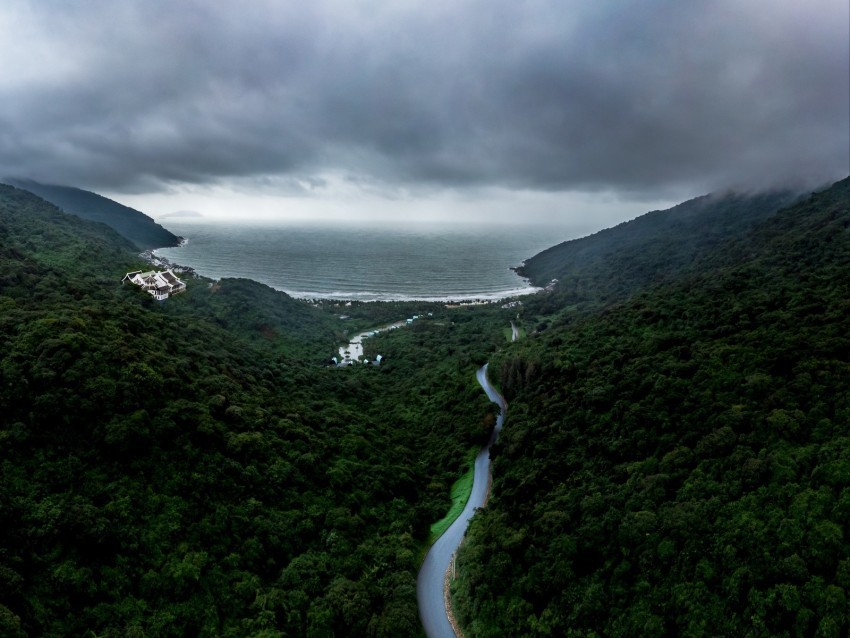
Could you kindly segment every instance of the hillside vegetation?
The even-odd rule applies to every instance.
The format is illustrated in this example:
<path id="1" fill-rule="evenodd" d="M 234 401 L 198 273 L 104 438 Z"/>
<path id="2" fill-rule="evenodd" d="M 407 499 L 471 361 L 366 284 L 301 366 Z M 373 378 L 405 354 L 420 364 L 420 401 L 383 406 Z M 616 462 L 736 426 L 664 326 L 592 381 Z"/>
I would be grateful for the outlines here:
<path id="1" fill-rule="evenodd" d="M 23 190 L 0 186 L 0 605 L 0 636 L 415 636 L 421 633 L 415 599 L 415 575 L 429 526 L 450 508 L 450 486 L 464 472 L 467 451 L 486 437 L 493 410 L 474 381 L 474 369 L 496 342 L 481 337 L 490 319 L 448 313 L 374 340 L 386 357 L 381 367 L 326 368 L 321 361 L 340 319 L 251 282 L 192 279 L 187 292 L 160 303 L 135 286 L 120 284 L 123 273 L 138 266 L 132 245 L 107 227 L 72 217 Z"/>
<path id="2" fill-rule="evenodd" d="M 467 636 L 847 636 L 850 587 L 850 185 L 850 178 L 775 214 L 732 242 L 719 246 L 685 276 L 635 294 L 630 300 L 588 317 L 562 321 L 512 347 L 491 364 L 510 403 L 507 423 L 495 452 L 493 494 L 487 508 L 474 520 L 458 561 L 459 579 L 452 584 L 456 609 Z M 620 269 L 628 280 L 630 263 Z"/>
<path id="3" fill-rule="evenodd" d="M 714 194 L 692 199 L 667 210 L 650 212 L 635 219 L 586 237 L 561 243 L 530 258 L 516 271 L 537 285 L 546 287 L 553 278 L 558 280 L 553 293 L 532 302 L 533 311 L 541 314 L 558 312 L 565 307 L 583 307 L 596 308 L 606 303 L 621 301 L 651 285 L 658 285 L 675 279 L 731 238 L 743 236 L 759 224 L 796 199 L 799 195 L 785 191 L 759 194 Z"/>
<path id="4" fill-rule="evenodd" d="M 420 636 L 414 582 L 431 524 L 449 511 L 451 486 L 467 469 L 468 453 L 486 439 L 494 421 L 493 407 L 475 383 L 474 370 L 486 360 L 511 404 L 501 440 L 494 450 L 493 491 L 488 505 L 473 520 L 452 587 L 455 609 L 468 636 L 846 636 L 850 569 L 850 178 L 781 210 L 782 195 L 686 203 L 675 221 L 651 213 L 633 243 L 579 243 L 583 256 L 549 264 L 566 274 L 559 288 L 516 309 L 477 307 L 448 309 L 438 304 L 306 304 L 249 280 L 188 278 L 188 291 L 161 303 L 120 277 L 138 267 L 137 246 L 107 226 L 73 217 L 24 190 L 0 185 L 0 636 Z M 382 365 L 335 369 L 326 362 L 348 335 L 414 314 L 422 319 L 365 341 L 366 357 L 383 354 Z M 505 338 L 509 318 L 540 327 L 512 345 Z M 707 204 L 725 220 L 704 234 L 701 218 Z"/>
<path id="5" fill-rule="evenodd" d="M 180 238 L 167 230 L 143 213 L 92 192 L 66 186 L 43 184 L 32 180 L 14 179 L 5 179 L 4 181 L 21 189 L 29 191 L 69 213 L 84 219 L 105 224 L 130 241 L 141 250 L 178 245 Z"/>

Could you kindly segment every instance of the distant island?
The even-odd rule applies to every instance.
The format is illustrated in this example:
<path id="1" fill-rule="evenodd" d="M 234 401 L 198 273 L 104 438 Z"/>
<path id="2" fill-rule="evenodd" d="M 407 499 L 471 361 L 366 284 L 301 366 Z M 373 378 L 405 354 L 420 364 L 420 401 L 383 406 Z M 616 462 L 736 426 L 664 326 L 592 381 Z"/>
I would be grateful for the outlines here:
<path id="1" fill-rule="evenodd" d="M 202 218 L 203 216 L 200 212 L 188 210 L 181 210 L 161 215 L 158 217 L 162 219 L 167 218 Z"/>

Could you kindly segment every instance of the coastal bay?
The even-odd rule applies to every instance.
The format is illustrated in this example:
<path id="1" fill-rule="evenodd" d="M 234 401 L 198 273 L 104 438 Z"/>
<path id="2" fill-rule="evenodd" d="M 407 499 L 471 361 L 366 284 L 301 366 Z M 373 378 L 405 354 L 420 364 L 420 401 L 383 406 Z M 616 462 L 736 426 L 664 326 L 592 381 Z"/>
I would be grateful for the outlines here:
<path id="1" fill-rule="evenodd" d="M 430 300 L 497 299 L 534 292 L 536 288 L 509 269 L 552 243 L 553 238 L 566 239 L 579 233 L 579 229 L 533 225 L 413 224 L 257 222 L 224 223 L 203 219 L 163 219 L 166 228 L 189 240 L 180 247 L 158 249 L 156 255 L 193 268 L 200 274 L 213 278 L 240 277 L 254 279 L 297 298 L 329 298 L 366 301 L 379 300 Z"/>

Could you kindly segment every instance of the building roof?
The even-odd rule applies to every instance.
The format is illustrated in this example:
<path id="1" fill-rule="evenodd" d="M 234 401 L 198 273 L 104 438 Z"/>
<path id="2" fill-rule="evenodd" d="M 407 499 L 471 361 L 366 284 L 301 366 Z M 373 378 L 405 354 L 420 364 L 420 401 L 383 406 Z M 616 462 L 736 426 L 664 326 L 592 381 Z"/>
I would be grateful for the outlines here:
<path id="1" fill-rule="evenodd" d="M 165 271 L 150 271 L 146 272 L 134 271 L 126 274 L 122 281 L 129 280 L 144 288 L 149 291 L 155 290 L 160 293 L 167 293 L 182 291 L 185 287 L 185 283 L 176 277 L 170 269 Z"/>

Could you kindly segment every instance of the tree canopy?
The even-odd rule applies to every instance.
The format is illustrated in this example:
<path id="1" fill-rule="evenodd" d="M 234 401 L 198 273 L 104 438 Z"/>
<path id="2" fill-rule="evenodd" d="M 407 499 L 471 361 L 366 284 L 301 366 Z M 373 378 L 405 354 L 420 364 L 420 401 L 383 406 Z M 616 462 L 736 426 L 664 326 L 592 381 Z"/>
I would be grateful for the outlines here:
<path id="1" fill-rule="evenodd" d="M 103 224 L 80 220 L 23 190 L 0 185 L 0 634 L 12 636 L 418 636 L 415 579 L 431 525 L 450 509 L 450 487 L 466 469 L 470 450 L 487 439 L 495 410 L 475 383 L 474 370 L 486 361 L 511 405 L 494 457 L 492 497 L 472 522 L 451 587 L 455 610 L 467 636 L 686 636 L 847 635 L 850 561 L 850 178 L 783 208 L 790 195 L 708 200 L 685 205 L 681 224 L 652 213 L 617 251 L 581 241 L 546 266 L 567 272 L 557 289 L 509 309 L 417 303 L 306 303 L 249 280 L 188 278 L 188 292 L 160 303 L 136 286 L 120 284 L 124 272 L 142 268 L 135 244 Z M 416 314 L 422 319 L 364 341 L 366 356 L 384 355 L 380 366 L 332 367 L 329 356 L 352 334 Z M 708 203 L 724 223 L 694 239 Z M 511 345 L 509 319 L 520 323 L 524 338 Z"/>
<path id="2" fill-rule="evenodd" d="M 444 311 L 413 327 L 369 340 L 386 355 L 382 365 L 335 369 L 326 360 L 343 337 L 337 310 L 314 307 L 250 281 L 189 279 L 187 292 L 160 303 L 121 277 L 139 266 L 134 247 L 107 227 L 74 218 L 24 191 L 0 186 L 0 611 L 0 634 L 12 636 L 124 635 L 297 636 L 414 636 L 420 633 L 414 581 L 430 524 L 449 510 L 451 485 L 464 471 L 467 451 L 485 436 L 491 408 L 476 386 L 473 371 L 493 343 L 479 338 L 482 325 Z"/>
<path id="3" fill-rule="evenodd" d="M 646 288 L 627 301 L 589 316 L 565 316 L 538 335 L 516 344 L 493 362 L 511 407 L 495 454 L 493 495 L 486 509 L 474 520 L 459 559 L 453 599 L 467 636 L 762 636 L 847 635 L 850 583 L 850 315 L 850 179 L 787 208 L 707 255 L 698 268 L 665 286 Z"/>

